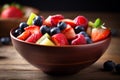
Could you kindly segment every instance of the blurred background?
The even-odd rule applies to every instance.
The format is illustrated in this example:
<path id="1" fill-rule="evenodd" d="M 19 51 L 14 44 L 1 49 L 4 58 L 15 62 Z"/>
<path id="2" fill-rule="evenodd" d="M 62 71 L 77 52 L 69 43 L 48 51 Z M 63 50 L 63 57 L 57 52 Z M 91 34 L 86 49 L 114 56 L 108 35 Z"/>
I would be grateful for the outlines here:
<path id="1" fill-rule="evenodd" d="M 11 3 L 10 4 L 14 2 L 20 4 L 24 6 L 29 6 L 34 8 L 40 11 L 40 14 L 38 15 L 41 15 L 45 17 L 46 17 L 51 14 L 55 14 L 60 13 L 67 17 L 72 18 L 76 17 L 78 15 L 83 15 L 87 17 L 88 19 L 93 20 L 94 20 L 99 17 L 100 18 L 105 22 L 107 26 L 112 28 L 112 32 L 114 36 L 120 36 L 120 26 L 119 28 L 120 22 L 119 23 L 120 15 L 120 9 L 119 0 L 0 0 L 0 6 L 1 6 L 7 3 Z M 3 23 L 2 21 L 1 23 Z"/>
<path id="2" fill-rule="evenodd" d="M 119 0 L 0 0 L 0 5 L 2 5 L 6 3 L 10 3 L 14 2 L 19 3 L 23 5 L 32 6 L 39 9 L 39 10 L 46 11 L 90 11 L 101 12 L 99 11 L 106 12 L 120 12 L 120 8 L 118 7 L 120 7 L 119 2 Z"/>

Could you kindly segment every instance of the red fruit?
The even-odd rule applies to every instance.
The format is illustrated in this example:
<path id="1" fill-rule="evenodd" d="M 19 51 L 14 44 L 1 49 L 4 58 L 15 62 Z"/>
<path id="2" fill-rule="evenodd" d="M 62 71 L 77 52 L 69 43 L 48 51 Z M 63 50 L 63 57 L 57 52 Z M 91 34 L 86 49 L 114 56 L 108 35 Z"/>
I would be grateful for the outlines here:
<path id="1" fill-rule="evenodd" d="M 14 6 L 11 6 L 2 11 L 1 16 L 1 18 L 22 18 L 23 16 L 23 12 L 18 8 Z"/>
<path id="2" fill-rule="evenodd" d="M 70 26 L 74 28 L 76 26 L 75 22 L 71 19 L 62 19 L 64 20 L 60 20 L 66 23 L 67 24 L 72 25 Z"/>
<path id="3" fill-rule="evenodd" d="M 59 46 L 68 45 L 69 44 L 67 39 L 64 34 L 60 33 L 54 35 L 50 38 L 54 41 L 55 44 Z"/>
<path id="4" fill-rule="evenodd" d="M 73 29 L 68 23 L 67 26 L 62 32 L 66 37 L 68 40 L 71 40 L 75 38 L 76 36 L 74 29 Z"/>
<path id="5" fill-rule="evenodd" d="M 52 26 L 56 26 L 59 21 L 65 18 L 63 17 L 65 16 L 58 14 L 57 15 L 53 15 L 51 18 L 51 20 Z"/>
<path id="6" fill-rule="evenodd" d="M 77 34 L 77 37 L 76 38 L 72 40 L 71 44 L 74 45 L 86 44 L 86 40 L 84 36 L 81 34 Z"/>
<path id="7" fill-rule="evenodd" d="M 65 16 L 58 14 L 56 15 L 49 16 L 47 19 L 46 18 L 43 24 L 51 27 L 56 26 L 59 21 L 65 18 L 63 17 Z"/>
<path id="8" fill-rule="evenodd" d="M 49 16 L 44 20 L 43 24 L 50 27 L 51 25 L 52 27 L 51 18 L 53 16 Z"/>
<path id="9" fill-rule="evenodd" d="M 31 34 L 31 32 L 29 31 L 25 31 L 17 37 L 18 39 L 22 40 L 26 40 Z"/>
<path id="10" fill-rule="evenodd" d="M 35 33 L 31 35 L 24 41 L 29 42 L 35 43 L 42 35 L 40 32 L 39 33 Z"/>
<path id="11" fill-rule="evenodd" d="M 85 27 L 85 29 L 87 29 L 88 23 L 88 21 L 86 17 L 82 16 L 77 16 L 74 20 L 75 24 L 81 26 Z"/>
<path id="12" fill-rule="evenodd" d="M 105 39 L 108 35 L 109 37 L 110 31 L 108 28 L 102 29 L 104 28 L 94 28 L 92 29 L 91 38 L 93 42 L 97 42 L 97 41 Z"/>
<path id="13" fill-rule="evenodd" d="M 30 31 L 32 35 L 34 33 L 39 33 L 40 31 L 40 27 L 35 25 L 31 25 L 29 26 L 24 28 L 26 32 L 27 31 Z"/>

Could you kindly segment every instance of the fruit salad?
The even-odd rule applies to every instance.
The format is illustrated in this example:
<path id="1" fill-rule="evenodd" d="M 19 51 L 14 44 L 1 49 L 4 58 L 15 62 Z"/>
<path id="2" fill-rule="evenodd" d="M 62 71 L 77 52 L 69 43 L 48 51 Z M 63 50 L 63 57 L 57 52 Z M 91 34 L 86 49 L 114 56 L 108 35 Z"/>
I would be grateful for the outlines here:
<path id="1" fill-rule="evenodd" d="M 89 20 L 84 16 L 80 15 L 77 16 L 73 19 L 66 18 L 61 14 L 49 15 L 45 20 L 44 16 L 39 16 L 34 13 L 31 13 L 27 21 L 28 22 L 22 22 L 20 23 L 18 28 L 14 31 L 14 35 L 17 39 L 22 40 L 26 42 L 42 45 L 53 46 L 73 45 L 81 45 L 90 44 L 103 40 L 109 36 L 110 34 L 111 33 L 109 28 L 105 27 L 103 22 L 102 22 L 100 18 L 98 18 L 93 22 Z"/>

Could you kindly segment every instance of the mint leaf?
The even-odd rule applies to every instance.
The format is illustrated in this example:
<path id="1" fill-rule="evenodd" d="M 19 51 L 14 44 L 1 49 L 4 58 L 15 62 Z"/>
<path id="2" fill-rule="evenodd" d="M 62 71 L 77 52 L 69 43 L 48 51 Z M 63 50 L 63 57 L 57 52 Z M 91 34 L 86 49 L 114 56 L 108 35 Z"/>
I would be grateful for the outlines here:
<path id="1" fill-rule="evenodd" d="M 93 27 L 94 23 L 91 21 L 89 21 L 88 24 L 88 26 Z"/>
<path id="2" fill-rule="evenodd" d="M 97 18 L 94 23 L 93 26 L 95 28 L 101 27 L 102 23 L 103 22 L 99 19 L 101 18 Z"/>

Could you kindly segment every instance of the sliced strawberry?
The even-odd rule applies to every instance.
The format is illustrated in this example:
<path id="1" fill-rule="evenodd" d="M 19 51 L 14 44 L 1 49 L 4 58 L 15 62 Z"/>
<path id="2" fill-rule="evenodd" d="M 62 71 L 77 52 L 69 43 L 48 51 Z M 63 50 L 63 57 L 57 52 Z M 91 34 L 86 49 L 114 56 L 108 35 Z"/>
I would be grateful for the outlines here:
<path id="1" fill-rule="evenodd" d="M 64 45 L 68 45 L 69 44 L 67 39 L 64 34 L 60 33 L 56 34 L 54 34 L 51 38 L 56 45 L 60 46 Z"/>
<path id="2" fill-rule="evenodd" d="M 52 16 L 49 16 L 44 20 L 43 25 L 50 26 L 48 27 L 52 26 L 51 19 Z"/>
<path id="3" fill-rule="evenodd" d="M 74 45 L 86 44 L 86 40 L 84 36 L 81 34 L 77 34 L 77 37 L 76 38 L 72 40 L 71 44 Z"/>
<path id="4" fill-rule="evenodd" d="M 75 22 L 71 19 L 62 19 L 61 21 L 65 22 L 67 24 L 72 25 L 70 26 L 74 28 L 76 26 Z"/>
<path id="5" fill-rule="evenodd" d="M 26 32 L 27 31 L 30 31 L 31 33 L 31 34 L 40 32 L 40 27 L 35 25 L 32 25 L 24 28 Z"/>
<path id="6" fill-rule="evenodd" d="M 64 16 L 60 14 L 56 14 L 58 15 L 53 15 L 51 18 L 51 20 L 52 26 L 56 26 L 59 21 L 65 18 L 64 17 Z"/>
<path id="7" fill-rule="evenodd" d="M 76 36 L 76 34 L 73 28 L 68 24 L 67 25 L 67 26 L 62 32 L 66 37 L 68 40 L 74 39 Z"/>
<path id="8" fill-rule="evenodd" d="M 42 33 L 38 32 L 40 33 L 35 33 L 30 36 L 24 41 L 29 42 L 35 43 L 42 35 Z"/>
<path id="9" fill-rule="evenodd" d="M 82 16 L 77 16 L 74 20 L 75 24 L 81 26 L 85 27 L 85 29 L 87 29 L 88 23 L 88 21 L 86 17 Z"/>
<path id="10" fill-rule="evenodd" d="M 93 42 L 96 42 L 100 40 L 104 39 L 110 34 L 110 30 L 107 28 L 94 28 L 92 29 L 91 38 Z"/>
<path id="11" fill-rule="evenodd" d="M 43 24 L 48 26 L 51 27 L 56 26 L 59 21 L 65 18 L 63 17 L 65 16 L 58 14 L 50 16 L 46 19 L 45 20 L 43 23 Z"/>
<path id="12" fill-rule="evenodd" d="M 17 37 L 18 39 L 22 40 L 26 40 L 31 34 L 31 32 L 29 31 L 25 31 Z"/>

